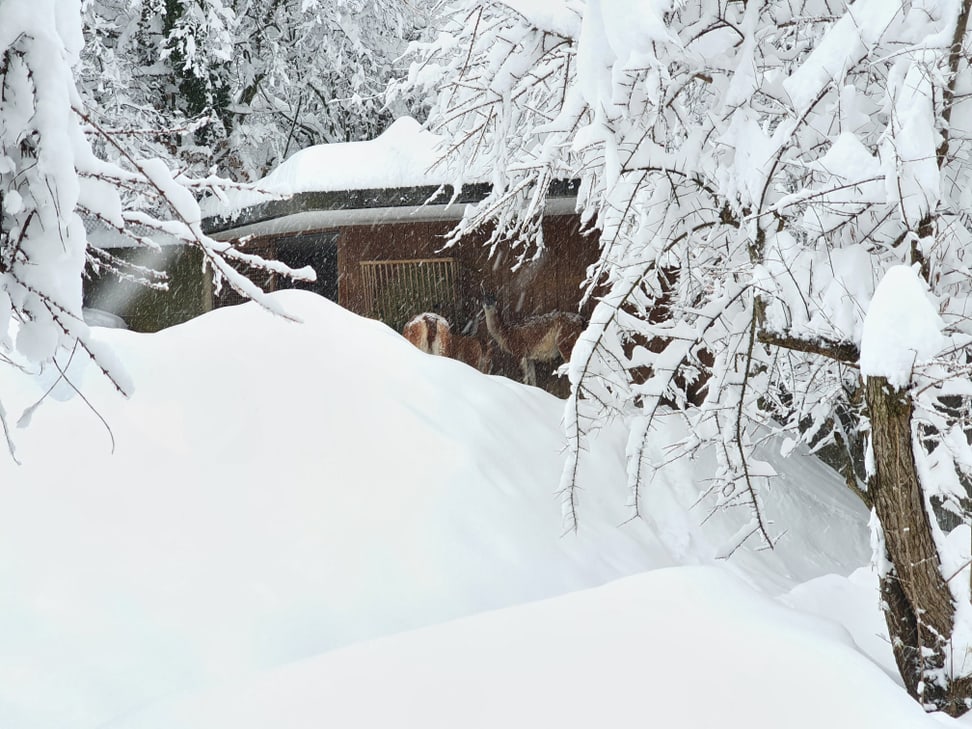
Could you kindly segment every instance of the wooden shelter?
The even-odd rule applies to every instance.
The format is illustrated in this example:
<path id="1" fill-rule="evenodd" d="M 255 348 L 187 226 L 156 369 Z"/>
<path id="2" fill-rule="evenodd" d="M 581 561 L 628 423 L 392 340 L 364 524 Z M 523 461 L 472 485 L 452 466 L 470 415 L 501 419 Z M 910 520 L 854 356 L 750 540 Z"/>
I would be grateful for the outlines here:
<path id="1" fill-rule="evenodd" d="M 246 239 L 245 249 L 297 266 L 311 265 L 319 278 L 315 284 L 296 284 L 314 290 L 358 314 L 379 319 L 397 329 L 414 313 L 435 310 L 463 326 L 479 312 L 482 286 L 494 292 L 515 317 L 559 309 L 574 310 L 585 268 L 596 257 L 596 240 L 581 233 L 579 218 L 572 211 L 575 196 L 572 183 L 563 183 L 555 191 L 552 206 L 560 211 L 548 215 L 543 223 L 547 250 L 538 258 L 513 271 L 509 252 L 500 248 L 491 259 L 486 245 L 488 230 L 464 237 L 457 245 L 446 247 L 446 239 L 459 219 L 463 206 L 486 192 L 480 185 L 451 205 L 423 204 L 435 192 L 434 188 L 352 191 L 323 194 L 299 194 L 289 199 L 255 207 L 234 221 L 210 221 L 210 234 L 219 239 Z M 262 282 L 271 290 L 293 286 L 288 281 L 265 277 Z M 234 294 L 218 297 L 217 306 L 239 301 Z M 402 203 L 394 207 L 381 204 L 390 198 Z"/>
<path id="2" fill-rule="evenodd" d="M 245 250 L 281 260 L 292 267 L 311 266 L 318 276 L 314 284 L 293 283 L 281 277 L 264 275 L 260 282 L 268 290 L 294 287 L 309 288 L 360 315 L 381 320 L 398 332 L 413 315 L 426 311 L 439 313 L 450 321 L 453 331 L 489 340 L 482 319 L 482 290 L 496 293 L 503 316 L 512 321 L 557 310 L 575 312 L 586 269 L 597 257 L 597 236 L 584 234 L 575 208 L 576 182 L 554 183 L 543 227 L 546 248 L 538 258 L 515 268 L 512 252 L 500 246 L 491 257 L 486 229 L 466 236 L 457 244 L 446 248 L 447 238 L 461 216 L 464 206 L 483 198 L 489 188 L 484 185 L 469 186 L 449 205 L 453 191 L 430 186 L 405 188 L 308 192 L 246 208 L 237 218 L 209 220 L 210 235 L 223 240 L 245 240 Z M 497 355 L 493 371 L 518 377 L 517 364 Z M 242 299 L 232 291 L 215 297 L 215 306 L 239 303 Z M 541 377 L 541 385 L 558 392 L 564 389 Z"/>
<path id="3" fill-rule="evenodd" d="M 486 245 L 490 231 L 476 231 L 449 248 L 445 242 L 467 206 L 483 199 L 490 189 L 488 183 L 463 184 L 458 192 L 432 172 L 440 140 L 406 117 L 375 140 L 318 146 L 297 152 L 257 185 L 263 192 L 241 194 L 228 205 L 210 204 L 204 230 L 215 239 L 239 241 L 244 250 L 282 261 L 292 267 L 312 266 L 318 281 L 306 285 L 254 270 L 252 278 L 269 291 L 293 287 L 308 288 L 358 314 L 383 321 L 398 332 L 413 315 L 430 310 L 449 319 L 453 331 L 488 340 L 482 320 L 482 290 L 496 294 L 502 315 L 509 321 L 557 310 L 575 311 L 587 267 L 597 259 L 597 236 L 584 234 L 575 208 L 577 181 L 555 181 L 550 188 L 543 228 L 546 250 L 536 259 L 514 268 L 513 254 L 502 246 L 491 256 Z M 243 299 L 229 289 L 214 293 L 202 265 L 190 255 L 172 253 L 180 263 L 173 284 L 184 300 L 167 300 L 165 294 L 133 291 L 123 296 L 127 309 L 111 305 L 110 286 L 89 285 L 85 303 L 123 317 L 133 329 L 152 331 L 184 320 L 210 308 L 240 303 Z M 493 371 L 516 376 L 518 367 L 498 356 Z"/>

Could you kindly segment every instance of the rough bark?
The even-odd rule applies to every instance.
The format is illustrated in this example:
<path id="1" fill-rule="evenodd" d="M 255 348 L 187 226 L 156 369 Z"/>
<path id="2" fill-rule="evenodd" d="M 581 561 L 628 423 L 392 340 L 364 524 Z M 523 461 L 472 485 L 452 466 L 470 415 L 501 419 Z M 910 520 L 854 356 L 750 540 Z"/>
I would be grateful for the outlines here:
<path id="1" fill-rule="evenodd" d="M 913 408 L 908 394 L 891 386 L 884 377 L 867 378 L 865 396 L 870 418 L 875 469 L 868 486 L 875 512 L 883 531 L 887 559 L 893 567 L 882 579 L 881 589 L 887 623 L 897 664 L 909 693 L 926 706 L 957 716 L 969 710 L 967 698 L 972 697 L 972 678 L 952 679 L 947 650 L 954 626 L 955 607 L 952 595 L 940 569 L 940 559 L 933 537 L 914 457 L 911 427 Z"/>

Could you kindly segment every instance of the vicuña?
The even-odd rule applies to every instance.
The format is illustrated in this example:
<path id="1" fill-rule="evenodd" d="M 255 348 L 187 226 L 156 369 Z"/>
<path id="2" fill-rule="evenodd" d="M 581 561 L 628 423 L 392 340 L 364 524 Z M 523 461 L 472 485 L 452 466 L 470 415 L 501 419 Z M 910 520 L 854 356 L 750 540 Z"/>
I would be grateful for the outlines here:
<path id="1" fill-rule="evenodd" d="M 453 357 L 458 360 L 488 375 L 491 369 L 492 355 L 490 348 L 477 338 L 473 336 L 453 335 Z"/>
<path id="2" fill-rule="evenodd" d="M 448 320 L 440 315 L 429 312 L 424 312 L 412 318 L 403 328 L 403 336 L 416 347 L 429 354 L 448 357 L 461 361 L 484 373 L 490 373 L 492 356 L 488 348 L 476 337 L 453 334 Z"/>
<path id="3" fill-rule="evenodd" d="M 425 312 L 413 317 L 405 326 L 403 330 L 403 336 L 415 346 L 426 353 L 441 356 L 451 357 L 453 347 L 450 323 L 443 317 L 435 313 Z"/>
<path id="4" fill-rule="evenodd" d="M 530 317 L 516 323 L 506 323 L 497 309 L 496 297 L 485 293 L 483 300 L 483 310 L 488 331 L 502 350 L 514 356 L 521 365 L 524 384 L 537 385 L 535 363 L 552 361 L 559 356 L 565 361 L 569 361 L 573 347 L 584 328 L 584 321 L 578 314 L 556 311 Z"/>

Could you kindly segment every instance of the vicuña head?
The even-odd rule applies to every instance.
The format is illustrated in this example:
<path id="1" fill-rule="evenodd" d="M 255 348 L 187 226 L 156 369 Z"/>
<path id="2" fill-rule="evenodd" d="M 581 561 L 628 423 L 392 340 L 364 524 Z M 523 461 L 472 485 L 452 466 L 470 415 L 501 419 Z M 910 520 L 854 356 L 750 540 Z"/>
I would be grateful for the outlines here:
<path id="1" fill-rule="evenodd" d="M 483 290 L 483 310 L 488 331 L 499 347 L 516 358 L 520 364 L 525 384 L 536 385 L 535 362 L 550 362 L 558 357 L 568 362 L 573 348 L 584 327 L 583 319 L 577 314 L 559 311 L 529 317 L 519 322 L 506 322 L 497 309 L 497 300 L 495 294 Z"/>

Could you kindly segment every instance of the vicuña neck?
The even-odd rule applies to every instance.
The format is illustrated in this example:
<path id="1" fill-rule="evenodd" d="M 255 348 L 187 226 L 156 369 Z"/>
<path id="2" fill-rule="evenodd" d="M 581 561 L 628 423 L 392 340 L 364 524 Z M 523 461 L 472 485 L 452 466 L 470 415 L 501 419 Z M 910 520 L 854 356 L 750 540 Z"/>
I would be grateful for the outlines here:
<path id="1" fill-rule="evenodd" d="M 487 329 L 489 333 L 504 351 L 508 353 L 512 353 L 506 334 L 506 329 L 503 321 L 495 307 L 484 307 L 485 318 Z"/>

